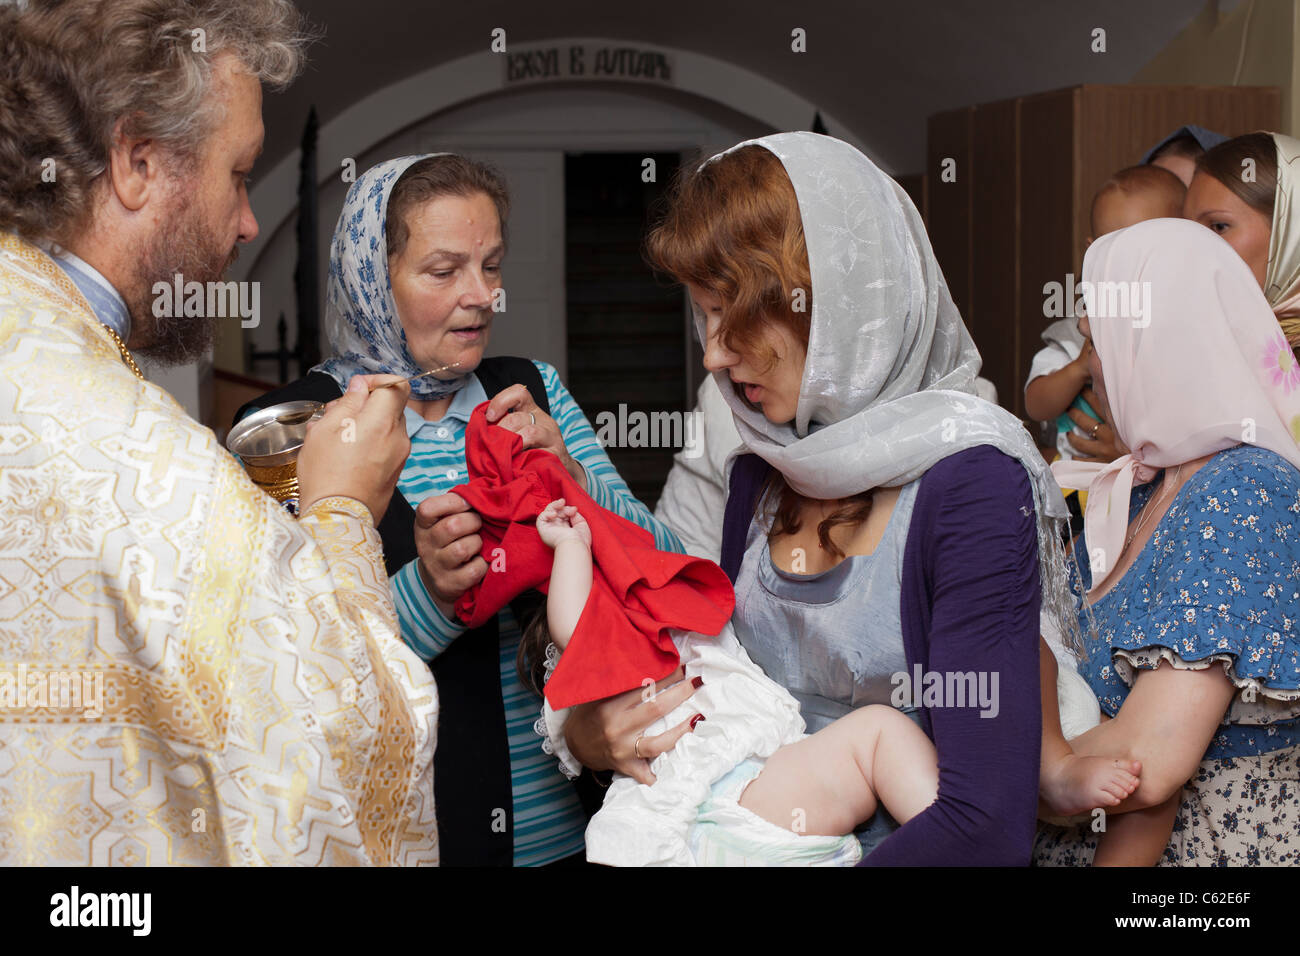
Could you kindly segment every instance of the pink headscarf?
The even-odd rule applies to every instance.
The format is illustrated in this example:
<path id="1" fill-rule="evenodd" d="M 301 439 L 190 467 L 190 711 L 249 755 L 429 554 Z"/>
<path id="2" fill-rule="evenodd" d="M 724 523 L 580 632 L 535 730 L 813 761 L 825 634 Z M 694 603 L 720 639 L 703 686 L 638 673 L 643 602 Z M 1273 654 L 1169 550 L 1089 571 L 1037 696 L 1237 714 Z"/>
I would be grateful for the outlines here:
<path id="1" fill-rule="evenodd" d="M 1056 462 L 1051 469 L 1061 488 L 1088 490 L 1085 524 L 1094 593 L 1120 557 L 1129 520 L 1129 504 L 1132 485 L 1150 481 L 1158 471 L 1244 443 L 1274 451 L 1300 469 L 1300 373 L 1271 309 L 1248 266 L 1222 238 L 1197 223 L 1179 219 L 1153 219 L 1106 235 L 1090 245 L 1083 262 L 1084 295 L 1092 338 L 1101 366 L 1115 431 L 1132 452 L 1110 463 Z"/>

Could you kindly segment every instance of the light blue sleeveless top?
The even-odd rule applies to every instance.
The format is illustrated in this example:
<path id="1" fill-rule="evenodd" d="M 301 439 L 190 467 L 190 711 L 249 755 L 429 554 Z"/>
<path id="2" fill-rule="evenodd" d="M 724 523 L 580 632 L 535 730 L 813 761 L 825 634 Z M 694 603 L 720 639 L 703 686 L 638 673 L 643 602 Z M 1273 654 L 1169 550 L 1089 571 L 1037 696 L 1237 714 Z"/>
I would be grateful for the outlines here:
<path id="1" fill-rule="evenodd" d="M 900 620 L 901 579 L 904 549 L 920 478 L 902 487 L 881 542 L 872 554 L 851 556 L 829 569 L 812 575 L 783 571 L 772 562 L 767 537 L 772 520 L 760 509 L 749 527 L 744 558 L 735 584 L 736 606 L 732 620 L 738 640 L 755 663 L 772 679 L 788 689 L 799 703 L 810 735 L 853 710 L 869 704 L 889 704 L 895 686 L 890 677 L 908 671 Z M 898 826 L 882 808 L 858 833 L 866 853 Z M 902 710 L 919 723 L 915 706 Z"/>

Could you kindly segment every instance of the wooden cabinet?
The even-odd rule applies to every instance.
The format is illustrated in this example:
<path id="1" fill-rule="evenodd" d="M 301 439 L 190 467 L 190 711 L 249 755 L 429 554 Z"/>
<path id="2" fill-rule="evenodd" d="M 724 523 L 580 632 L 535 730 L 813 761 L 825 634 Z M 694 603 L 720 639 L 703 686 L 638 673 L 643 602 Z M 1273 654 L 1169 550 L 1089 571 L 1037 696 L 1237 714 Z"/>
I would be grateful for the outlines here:
<path id="1" fill-rule="evenodd" d="M 1065 281 L 1068 273 L 1079 274 L 1089 228 L 1092 195 L 1116 170 L 1138 163 L 1146 150 L 1182 124 L 1195 124 L 1231 136 L 1262 129 L 1278 129 L 1282 101 L 1277 87 L 1127 86 L 1086 85 L 935 114 L 928 121 L 925 213 L 933 247 L 957 304 L 984 358 L 984 375 L 996 384 L 1001 405 L 1024 417 L 1023 389 L 1032 357 L 1041 346 L 1040 332 L 1056 317 L 1044 316 L 1044 284 Z"/>

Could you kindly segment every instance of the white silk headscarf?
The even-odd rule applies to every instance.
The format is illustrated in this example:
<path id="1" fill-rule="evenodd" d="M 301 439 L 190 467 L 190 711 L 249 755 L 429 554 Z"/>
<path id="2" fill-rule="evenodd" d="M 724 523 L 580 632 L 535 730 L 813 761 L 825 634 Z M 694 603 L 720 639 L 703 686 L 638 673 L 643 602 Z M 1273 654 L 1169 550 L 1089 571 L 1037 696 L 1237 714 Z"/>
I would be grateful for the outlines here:
<path id="1" fill-rule="evenodd" d="M 1280 133 L 1271 133 L 1276 148 L 1277 170 L 1275 199 L 1272 217 L 1268 262 L 1264 286 L 1264 293 L 1288 339 L 1296 347 L 1300 347 L 1300 192 L 1300 141 Z"/>
<path id="2" fill-rule="evenodd" d="M 1159 470 L 1245 443 L 1272 450 L 1300 468 L 1300 369 L 1250 268 L 1220 236 L 1195 222 L 1179 219 L 1155 219 L 1102 236 L 1088 248 L 1083 263 L 1084 295 L 1091 335 L 1101 366 L 1114 428 L 1131 453 L 1106 464 L 1071 461 L 1056 462 L 1051 469 L 1062 487 L 1088 490 L 1084 528 L 1090 555 L 1100 558 L 1101 567 L 1094 567 L 1093 592 L 1120 558 L 1129 521 L 1129 504 L 1132 485 L 1150 481 Z M 1125 315 L 1101 315 L 1098 282 L 1144 284 L 1145 309 Z"/>
<path id="3" fill-rule="evenodd" d="M 795 131 L 744 142 L 705 162 L 752 144 L 767 149 L 780 160 L 793 185 L 799 205 L 812 280 L 810 340 L 794 421 L 776 425 L 737 397 L 725 370 L 714 374 L 746 448 L 773 465 L 797 493 L 817 499 L 839 499 L 874 488 L 905 485 L 951 454 L 979 445 L 990 445 L 1020 461 L 1029 473 L 1037 512 L 1045 597 L 1062 594 L 1065 586 L 1056 522 L 1069 516 L 1061 492 L 1023 424 L 1007 411 L 974 395 L 974 382 L 982 361 L 951 297 L 918 212 L 902 188 L 855 148 L 832 137 Z M 706 341 L 704 315 L 696 308 L 694 321 L 701 343 Z"/>
<path id="4" fill-rule="evenodd" d="M 1066 516 L 1065 504 L 1027 430 L 1011 413 L 974 396 L 974 381 L 982 361 L 951 297 L 918 212 L 902 188 L 851 145 L 827 136 L 796 131 L 744 142 L 717 156 L 751 145 L 765 147 L 780 159 L 797 195 L 812 279 L 810 340 L 795 420 L 776 425 L 736 396 L 726 371 L 713 373 L 746 446 L 780 471 L 795 492 L 818 499 L 843 498 L 872 488 L 903 485 L 925 473 L 933 464 L 962 449 L 990 444 L 1024 463 L 1050 515 Z M 705 342 L 704 315 L 695 311 L 697 335 Z"/>

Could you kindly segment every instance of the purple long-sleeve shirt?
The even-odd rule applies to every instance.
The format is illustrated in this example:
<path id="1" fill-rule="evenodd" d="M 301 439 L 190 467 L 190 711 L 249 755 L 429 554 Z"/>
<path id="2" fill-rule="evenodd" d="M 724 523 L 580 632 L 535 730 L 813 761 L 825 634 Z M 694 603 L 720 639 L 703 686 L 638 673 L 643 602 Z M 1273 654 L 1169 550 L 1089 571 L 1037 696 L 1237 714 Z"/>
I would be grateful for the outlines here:
<path id="1" fill-rule="evenodd" d="M 981 717 L 981 706 L 922 706 L 922 725 L 937 747 L 939 770 L 937 801 L 882 841 L 861 865 L 1028 865 L 1035 831 L 1041 734 L 1041 706 L 1038 645 L 1040 596 L 1035 509 L 1028 474 L 1022 464 L 990 446 L 977 446 L 942 459 L 923 476 L 914 506 L 903 559 L 900 615 L 909 674 L 919 665 L 922 673 L 953 674 L 998 675 L 997 716 Z M 744 456 L 734 464 L 724 532 L 722 564 L 734 580 L 743 552 L 744 533 L 753 515 L 756 493 L 769 467 L 755 456 Z"/>

